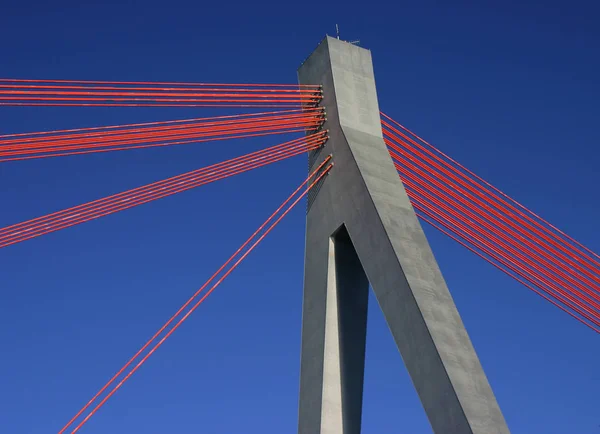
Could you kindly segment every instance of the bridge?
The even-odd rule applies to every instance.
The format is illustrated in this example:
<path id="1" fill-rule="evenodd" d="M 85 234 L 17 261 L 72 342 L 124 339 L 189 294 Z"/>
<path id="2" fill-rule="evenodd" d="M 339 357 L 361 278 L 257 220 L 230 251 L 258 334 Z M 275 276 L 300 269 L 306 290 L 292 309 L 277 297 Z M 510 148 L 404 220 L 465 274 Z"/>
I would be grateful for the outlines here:
<path id="1" fill-rule="evenodd" d="M 234 84 L 23 79 L 0 79 L 0 105 L 7 107 L 170 107 L 206 107 L 240 109 L 243 113 L 188 119 L 37 132 L 5 134 L 0 137 L 0 162 L 25 165 L 34 160 L 51 161 L 56 158 L 93 158 L 111 152 L 179 146 L 235 139 L 295 134 L 297 138 L 172 177 L 0 228 L 0 249 L 26 243 L 33 247 L 39 237 L 309 153 L 309 174 L 272 213 L 208 279 L 133 355 L 122 367 L 69 417 L 58 433 L 82 431 L 114 396 L 175 332 L 297 205 L 306 201 L 307 217 L 300 397 L 299 433 L 360 433 L 365 355 L 368 289 L 371 285 L 435 433 L 503 433 L 509 430 L 420 225 L 431 226 L 516 281 L 563 313 L 563 320 L 580 322 L 582 330 L 600 331 L 600 256 L 417 135 L 378 107 L 374 76 L 369 51 L 335 38 L 326 38 L 299 69 L 300 84 Z"/>

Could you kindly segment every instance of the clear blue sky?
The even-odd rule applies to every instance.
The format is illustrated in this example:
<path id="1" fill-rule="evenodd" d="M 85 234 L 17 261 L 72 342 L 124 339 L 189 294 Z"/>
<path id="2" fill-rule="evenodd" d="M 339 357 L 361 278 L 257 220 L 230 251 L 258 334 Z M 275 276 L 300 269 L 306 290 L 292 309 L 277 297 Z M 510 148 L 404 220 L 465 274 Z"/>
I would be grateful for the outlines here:
<path id="1" fill-rule="evenodd" d="M 595 250 L 600 251 L 598 184 L 600 95 L 598 6 L 588 2 L 455 2 L 455 7 L 398 2 L 387 8 L 380 2 L 333 7 L 333 2 L 296 3 L 111 1 L 3 3 L 0 18 L 0 73 L 1 77 L 224 82 L 295 82 L 297 66 L 338 22 L 344 39 L 357 39 L 373 51 L 381 109 Z M 5 249 L 0 254 L 0 432 L 10 434 L 55 433 L 305 177 L 306 158 L 299 158 Z M 282 224 L 91 421 L 82 434 L 241 433 L 282 434 L 296 431 L 304 235 L 304 206 L 299 206 Z M 430 228 L 424 227 L 513 434 L 600 434 L 600 339 L 595 334 Z M 0 227 L 193 169 L 284 140 L 271 138 L 0 165 Z M 363 433 L 430 433 L 430 427 L 375 301 L 370 304 Z M 219 115 L 224 110 L 0 108 L 0 133 L 6 133 Z"/>

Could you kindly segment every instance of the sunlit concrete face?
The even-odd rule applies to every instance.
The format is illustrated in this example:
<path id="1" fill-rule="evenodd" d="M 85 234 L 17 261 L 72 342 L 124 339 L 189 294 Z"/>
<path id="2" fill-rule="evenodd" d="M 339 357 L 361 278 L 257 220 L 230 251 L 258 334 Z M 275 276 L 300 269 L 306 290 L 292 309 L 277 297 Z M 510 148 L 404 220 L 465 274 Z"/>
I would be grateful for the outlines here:
<path id="1" fill-rule="evenodd" d="M 324 92 L 322 106 L 326 106 L 330 139 L 321 151 L 310 156 L 310 166 L 315 167 L 328 155 L 333 155 L 335 166 L 318 191 L 310 197 L 307 221 L 299 414 L 299 434 L 347 434 L 360 433 L 369 281 L 372 287 L 435 433 L 505 434 L 509 432 L 498 405 L 434 257 L 383 141 L 371 54 L 367 50 L 328 36 L 298 70 L 300 84 L 322 84 Z M 399 415 L 398 430 L 402 432 L 401 420 Z"/>

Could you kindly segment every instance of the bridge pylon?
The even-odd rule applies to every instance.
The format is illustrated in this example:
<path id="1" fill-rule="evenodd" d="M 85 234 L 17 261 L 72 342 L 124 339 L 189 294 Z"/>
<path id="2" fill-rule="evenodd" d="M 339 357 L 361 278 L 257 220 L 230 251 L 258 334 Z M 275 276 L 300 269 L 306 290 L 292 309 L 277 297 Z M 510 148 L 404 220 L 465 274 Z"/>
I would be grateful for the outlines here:
<path id="1" fill-rule="evenodd" d="M 329 140 L 323 148 L 312 153 L 308 159 L 311 170 L 331 153 L 335 165 L 330 174 L 309 198 L 307 215 L 298 434 L 360 434 L 366 340 L 368 291 L 370 282 L 435 434 L 505 434 L 509 431 L 495 397 L 383 140 L 373 67 L 370 51 L 328 36 L 301 66 L 298 72 L 300 84 L 319 84 L 323 86 Z"/>

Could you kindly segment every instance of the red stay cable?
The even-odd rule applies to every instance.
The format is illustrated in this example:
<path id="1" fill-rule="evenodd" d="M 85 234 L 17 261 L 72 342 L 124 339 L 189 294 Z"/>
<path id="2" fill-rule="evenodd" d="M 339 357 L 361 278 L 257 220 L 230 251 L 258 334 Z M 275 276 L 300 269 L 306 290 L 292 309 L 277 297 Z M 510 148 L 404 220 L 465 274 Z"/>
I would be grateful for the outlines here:
<path id="1" fill-rule="evenodd" d="M 561 279 L 558 283 L 566 286 L 573 285 L 584 293 L 577 291 L 572 287 L 573 293 L 596 310 L 593 314 L 600 316 L 600 305 L 583 293 L 589 294 L 589 290 L 577 282 L 572 279 L 565 278 L 565 275 L 555 268 L 552 269 L 557 275 L 551 274 L 547 269 L 542 267 L 525 254 L 527 250 L 516 244 L 504 234 L 463 207 L 454 202 L 447 203 L 464 214 L 457 214 L 454 210 L 443 203 L 439 198 L 444 197 L 440 194 L 434 192 L 438 197 L 433 196 L 410 181 L 408 175 L 404 173 L 404 183 L 423 197 L 440 207 L 454 216 L 460 215 L 469 226 L 478 231 L 479 234 L 485 236 L 517 258 L 532 266 L 538 272 L 555 282 L 557 277 Z M 443 191 L 443 195 L 450 194 L 450 189 Z M 486 230 L 481 230 L 478 226 L 472 225 L 475 223 Z M 548 263 L 542 263 L 543 266 L 548 266 Z M 465 216 L 471 220 L 464 219 Z"/>
<path id="2" fill-rule="evenodd" d="M 249 165 L 239 169 L 233 170 L 217 175 L 207 176 L 192 183 L 183 183 L 179 188 L 167 191 L 150 192 L 141 197 L 135 197 L 132 199 L 124 199 L 119 202 L 100 207 L 102 210 L 92 209 L 80 215 L 64 218 L 65 221 L 55 220 L 50 223 L 33 227 L 23 231 L 19 231 L 13 234 L 9 234 L 8 239 L 4 240 L 0 242 L 0 248 L 6 247 L 79 224 L 83 223 L 159 199 L 229 177 L 269 164 L 304 153 L 315 148 L 304 148 L 275 157 L 271 157 L 257 164 Z"/>
<path id="3" fill-rule="evenodd" d="M 598 268 L 587 262 L 581 262 L 580 258 L 574 257 L 572 252 L 565 248 L 562 244 L 558 243 L 515 214 L 511 212 L 503 205 L 490 200 L 489 196 L 481 192 L 480 189 L 489 194 L 491 194 L 484 186 L 477 184 L 472 180 L 468 180 L 477 185 L 479 189 L 473 187 L 462 179 L 422 153 L 397 137 L 388 135 L 390 139 L 395 141 L 398 145 L 403 146 L 424 161 L 476 195 L 481 198 L 493 207 L 526 228 L 534 234 L 556 248 L 549 247 L 547 244 L 542 244 L 555 255 L 582 273 L 600 283 L 600 280 L 597 275 L 599 272 Z M 538 239 L 527 232 L 522 231 L 527 237 L 531 237 L 534 241 Z M 572 259 L 579 261 L 575 263 Z M 575 247 L 571 246 L 572 250 Z"/>
<path id="4" fill-rule="evenodd" d="M 485 254 L 470 245 L 466 242 L 460 239 L 460 235 L 456 236 L 451 233 L 452 226 L 445 222 L 439 221 L 434 217 L 430 217 L 442 226 L 439 226 L 423 214 L 417 212 L 418 217 L 436 229 L 452 239 L 470 251 L 494 266 L 552 304 L 557 307 L 596 332 L 600 334 L 600 329 L 593 326 L 561 304 L 551 298 L 538 289 L 535 285 L 527 282 L 527 275 L 518 270 L 512 270 L 516 275 L 511 274 L 510 269 L 503 268 L 502 264 L 508 268 L 508 265 L 503 264 L 500 260 L 495 258 L 494 255 L 486 253 Z M 443 227 L 447 228 L 448 230 L 444 229 Z"/>
<path id="5" fill-rule="evenodd" d="M 14 135 L 0 136 L 0 138 L 20 136 L 19 138 L 0 140 L 0 149 L 10 149 L 9 145 L 35 144 L 49 141 L 64 140 L 105 137 L 119 135 L 149 132 L 170 131 L 192 128 L 205 127 L 221 127 L 232 125 L 252 124 L 257 122 L 290 120 L 297 121 L 311 119 L 323 119 L 323 110 L 314 111 L 287 113 L 285 111 L 273 112 L 267 116 L 259 116 L 237 115 L 233 117 L 225 117 L 205 118 L 160 122 L 101 127 L 82 129 L 28 133 Z"/>
<path id="6" fill-rule="evenodd" d="M 161 97 L 159 94 L 154 96 L 132 97 L 87 97 L 49 96 L 0 96 L 0 100 L 8 102 L 15 101 L 21 102 L 36 101 L 42 102 L 47 101 L 99 102 L 160 102 L 183 103 L 284 103 L 306 103 L 319 101 L 315 98 L 302 96 L 289 96 L 285 98 L 276 97 L 276 95 L 267 95 L 263 97 L 251 96 L 211 97 Z"/>
<path id="7" fill-rule="evenodd" d="M 325 139 L 325 131 L 312 137 L 294 139 L 290 141 L 225 161 L 221 162 L 199 169 L 139 187 L 109 196 L 90 202 L 29 220 L 25 222 L 14 224 L 0 229 L 0 237 L 7 232 L 25 228 L 33 224 L 45 222 L 49 219 L 61 216 L 68 212 L 75 213 L 79 213 L 91 207 L 97 206 L 106 202 L 123 198 L 131 194 L 141 194 L 151 189 L 174 184 L 191 179 L 205 172 L 216 172 L 221 168 L 229 164 L 233 165 L 246 163 L 250 159 L 259 160 L 264 157 L 288 147 L 300 144 L 305 140 Z"/>
<path id="8" fill-rule="evenodd" d="M 319 113 L 310 113 L 306 114 L 295 114 L 276 116 L 270 116 L 201 122 L 193 121 L 186 121 L 174 124 L 131 128 L 107 129 L 103 131 L 82 132 L 71 134 L 48 134 L 44 136 L 39 136 L 15 139 L 0 140 L 0 150 L 22 149 L 26 146 L 44 146 L 49 143 L 59 143 L 63 144 L 98 140 L 106 138 L 111 139 L 118 137 L 127 137 L 131 135 L 153 133 L 177 134 L 190 129 L 225 130 L 231 127 L 240 127 L 274 123 L 275 124 L 288 122 L 292 123 L 312 121 L 323 121 L 323 115 Z"/>
<path id="9" fill-rule="evenodd" d="M 246 124 L 229 126 L 217 128 L 192 128 L 188 130 L 175 133 L 169 132 L 165 133 L 159 132 L 112 137 L 107 141 L 86 140 L 69 142 L 61 147 L 58 143 L 48 143 L 43 146 L 35 145 L 25 145 L 14 150 L 0 150 L 0 157 L 10 157 L 24 155 L 31 155 L 43 152 L 49 152 L 66 151 L 80 149 L 93 149 L 109 147 L 118 147 L 124 145 L 128 146 L 138 144 L 158 142 L 169 140 L 179 141 L 184 138 L 186 143 L 194 143 L 197 139 L 210 137 L 217 138 L 244 134 L 247 136 L 253 133 L 257 135 L 274 133 L 292 130 L 305 131 L 316 128 L 321 124 L 321 120 L 304 120 L 296 122 L 282 122 L 260 123 L 250 126 Z"/>
<path id="10" fill-rule="evenodd" d="M 182 145 L 212 141 L 231 140 L 236 139 L 254 137 L 262 137 L 277 134 L 306 133 L 305 128 L 301 128 L 297 129 L 292 129 L 273 132 L 252 134 L 246 134 L 233 136 L 219 137 L 215 137 L 207 139 L 194 139 L 185 141 L 181 141 L 149 144 L 145 145 L 121 146 L 117 148 L 99 149 L 95 149 L 73 152 L 61 152 L 53 154 L 47 154 L 21 157 L 7 158 L 0 159 L 0 162 L 20 161 L 33 159 L 80 155 L 108 152 L 142 149 L 171 146 L 178 145 Z"/>
<path id="11" fill-rule="evenodd" d="M 137 92 L 133 91 L 123 92 L 115 92 L 111 91 L 99 92 L 92 89 L 88 91 L 30 90 L 6 90 L 0 88 L 0 95 L 6 95 L 6 99 L 19 99 L 23 98 L 27 100 L 37 99 L 39 98 L 43 99 L 47 96 L 55 96 L 74 97 L 68 99 L 78 100 L 84 97 L 98 97 L 97 100 L 108 99 L 113 100 L 109 97 L 125 97 L 128 99 L 138 99 L 138 97 L 147 97 L 163 99 L 167 97 L 172 98 L 196 98 L 209 100 L 223 98 L 266 99 L 271 99 L 297 101 L 299 99 L 310 101 L 317 97 L 317 93 L 310 93 L 295 91 L 291 93 L 274 91 L 268 92 L 260 92 L 248 90 L 248 93 L 240 92 L 226 92 L 225 90 L 217 92 L 170 92 L 165 90 L 150 92 Z"/>
<path id="12" fill-rule="evenodd" d="M 438 149 L 384 113 L 380 114 L 408 133 L 415 137 L 435 152 L 448 160 L 468 174 L 494 191 L 499 195 L 489 192 L 495 199 L 507 206 L 526 219 L 559 241 L 565 244 L 575 252 L 580 255 L 593 262 L 595 265 L 600 266 L 600 263 L 589 257 L 585 252 L 591 254 L 600 260 L 600 256 L 541 217 L 485 180 Z M 390 126 L 390 128 L 407 139 L 416 146 L 422 149 L 455 170 L 457 169 L 445 162 L 425 148 L 397 130 Z M 561 235 L 585 251 L 581 252 L 575 246 L 571 245 L 557 235 L 557 233 Z M 521 211 L 503 200 L 502 197 L 513 203 L 524 211 Z M 558 233 L 551 232 L 548 228 L 552 229 Z M 466 177 L 464 173 L 458 171 L 461 175 Z M 533 219 L 530 215 L 538 219 L 538 220 Z"/>
<path id="13" fill-rule="evenodd" d="M 0 135 L 0 139 L 16 137 L 33 136 L 55 134 L 72 133 L 90 131 L 115 129 L 128 128 L 175 124 L 190 122 L 199 122 L 203 121 L 214 122 L 218 122 L 222 120 L 234 120 L 252 117 L 266 117 L 271 115 L 276 116 L 291 114 L 315 112 L 323 112 L 323 109 L 319 107 L 312 108 L 272 111 L 256 113 L 251 113 L 198 118 L 193 118 L 180 120 L 162 121 L 117 125 L 58 130 L 51 131 L 10 134 Z M 4 140 L 0 140 L 0 143 L 4 143 Z"/>
<path id="14" fill-rule="evenodd" d="M 187 183 L 182 182 L 176 188 L 168 189 L 164 187 L 157 192 L 153 191 L 141 195 L 137 195 L 130 199 L 122 199 L 117 203 L 113 203 L 89 210 L 84 213 L 53 220 L 52 222 L 43 224 L 9 234 L 0 243 L 0 248 L 2 248 L 40 236 L 86 222 L 159 199 L 229 177 L 269 164 L 277 162 L 318 148 L 320 145 L 299 147 L 276 156 L 268 157 L 259 162 L 254 162 L 235 169 L 228 169 L 218 174 L 211 174 Z"/>
<path id="15" fill-rule="evenodd" d="M 282 214 L 281 211 L 322 168 L 330 160 L 329 156 L 288 198 L 230 258 L 209 279 L 167 322 L 126 364 L 67 424 L 58 433 L 63 434 L 74 422 L 141 354 L 202 292 L 237 256 L 264 229 L 263 234 L 251 244 L 244 253 L 213 285 L 164 336 L 152 348 L 120 382 L 93 409 L 74 429 L 70 434 L 75 434 L 140 367 L 165 341 L 197 308 L 249 254 L 276 226 L 295 206 L 329 171 L 333 166 L 333 162 L 324 170 L 317 177 L 299 197 L 295 199 Z M 281 214 L 267 229 L 267 225 L 281 212 Z"/>
<path id="16" fill-rule="evenodd" d="M 473 240 L 467 238 L 457 230 L 465 231 L 465 226 L 451 217 L 443 216 L 440 211 L 416 201 L 412 204 L 416 209 L 435 219 L 446 227 L 477 247 L 513 271 L 518 273 L 524 278 L 552 297 L 558 300 L 565 305 L 587 320 L 595 324 L 600 325 L 595 317 L 589 314 L 576 305 L 568 296 L 566 299 L 564 294 L 554 292 L 552 288 L 546 286 L 544 282 L 534 273 L 530 273 L 519 263 L 505 253 L 477 235 L 473 236 Z M 434 214 L 442 215 L 442 217 L 439 217 Z"/>
<path id="17" fill-rule="evenodd" d="M 319 116 L 306 116 L 286 119 L 257 119 L 250 122 L 230 122 L 219 124 L 208 125 L 200 123 L 187 124 L 161 128 L 136 129 L 113 131 L 102 133 L 94 133 L 75 135 L 71 137 L 57 136 L 46 137 L 42 140 L 28 141 L 18 141 L 0 146 L 2 152 L 14 150 L 42 148 L 49 146 L 58 146 L 76 144 L 97 143 L 103 140 L 115 142 L 120 140 L 125 141 L 141 138 L 166 136 L 171 137 L 180 135 L 213 132 L 221 132 L 225 133 L 239 129 L 254 128 L 262 128 L 266 130 L 271 127 L 279 127 L 287 125 L 297 125 L 319 123 L 323 123 L 323 118 Z"/>
<path id="18" fill-rule="evenodd" d="M 538 262 L 561 278 L 565 282 L 574 285 L 600 302 L 600 295 L 598 286 L 584 277 L 576 275 L 563 264 L 557 261 L 555 257 L 548 254 L 544 249 L 549 249 L 544 243 L 536 240 L 543 248 L 540 248 L 531 242 L 529 237 L 522 237 L 500 220 L 501 216 L 483 202 L 471 197 L 472 200 L 486 211 L 475 208 L 465 197 L 470 197 L 460 187 L 448 180 L 438 177 L 451 187 L 448 188 L 407 160 L 394 154 L 392 158 L 402 164 L 400 171 L 405 176 L 410 177 L 423 187 L 430 188 L 417 177 L 421 178 L 442 191 L 447 201 L 472 219 L 476 219 L 474 211 L 480 216 L 490 221 L 494 227 L 490 227 L 487 223 L 480 223 L 490 230 L 497 231 L 497 227 L 515 239 L 504 238 Z M 449 196 L 458 202 L 448 200 Z M 456 205 L 460 203 L 466 206 Z M 596 306 L 600 310 L 600 304 Z M 515 244 L 516 241 L 522 245 Z M 405 167 L 411 170 L 406 171 Z M 588 286 L 583 286 L 581 282 Z M 415 179 L 414 174 L 418 175 Z"/>
<path id="19" fill-rule="evenodd" d="M 255 92 L 283 94 L 288 93 L 318 95 L 321 89 L 307 89 L 301 88 L 297 89 L 279 88 L 244 88 L 224 87 L 220 88 L 216 87 L 137 87 L 124 86 L 122 87 L 114 86 L 84 86 L 62 85 L 30 85 L 0 84 L 0 92 L 13 94 L 16 92 L 19 94 L 27 94 L 31 93 L 36 94 L 40 93 L 39 90 L 47 90 L 51 92 L 65 90 L 84 90 L 97 92 L 98 91 L 138 91 L 159 93 L 160 92 L 208 92 L 231 93 L 257 93 Z M 81 94 L 88 94 L 88 92 L 81 92 Z"/>
<path id="20" fill-rule="evenodd" d="M 326 141 L 326 136 L 320 136 L 295 145 L 279 145 L 281 149 L 275 149 L 271 148 L 191 172 L 105 198 L 25 222 L 0 229 L 0 248 L 4 247 L 51 232 L 81 223 L 154 200 L 234 175 L 297 155 L 319 147 Z"/>
<path id="21" fill-rule="evenodd" d="M 94 84 L 125 85 L 146 85 L 169 86 L 221 86 L 244 87 L 286 87 L 295 88 L 299 87 L 304 88 L 320 88 L 320 85 L 300 84 L 250 84 L 236 83 L 232 84 L 210 83 L 178 82 L 162 82 L 140 81 L 116 81 L 80 80 L 74 80 L 52 79 L 47 80 L 33 79 L 18 79 L 0 78 L 0 82 L 19 83 L 60 83 L 83 84 Z"/>
<path id="22" fill-rule="evenodd" d="M 421 205 L 433 209 L 446 220 L 450 221 L 471 237 L 486 245 L 498 253 L 497 248 L 490 244 L 477 233 L 468 227 L 470 222 L 466 221 L 466 226 L 460 223 L 461 219 L 461 215 L 455 212 L 424 192 L 417 186 L 406 180 L 404 185 L 408 186 L 407 193 L 413 202 L 413 206 Z M 600 315 L 593 310 L 587 305 L 575 298 L 552 281 L 547 279 L 547 275 L 540 268 L 533 264 L 513 249 L 508 248 L 504 243 L 491 236 L 491 241 L 496 244 L 509 251 L 515 257 L 511 257 L 511 261 L 529 274 L 542 282 L 551 289 L 569 300 L 587 312 L 588 319 L 598 326 L 600 326 Z M 438 208 L 435 208 L 422 200 L 421 196 L 426 198 Z M 418 194 L 412 193 L 411 188 L 419 193 Z M 514 258 L 518 258 L 523 262 L 517 262 Z M 506 254 L 500 251 L 502 254 Z"/>
<path id="23" fill-rule="evenodd" d="M 509 253 L 514 257 L 531 267 L 529 269 L 531 273 L 536 273 L 549 286 L 558 292 L 562 291 L 559 286 L 555 283 L 555 277 L 546 270 L 521 253 L 521 250 L 505 242 L 507 240 L 498 232 L 493 232 L 493 228 L 488 230 L 488 232 L 482 230 L 472 224 L 473 222 L 466 219 L 459 213 L 409 180 L 404 178 L 403 182 L 408 187 L 418 194 L 409 191 L 409 196 L 418 201 L 424 198 L 450 215 L 465 222 L 470 229 L 464 231 L 473 236 L 473 229 L 477 230 L 477 233 L 486 237 Z M 600 319 L 600 313 L 593 310 L 591 306 L 598 310 L 598 304 L 583 294 L 571 287 L 571 293 L 590 305 L 583 305 L 575 301 L 578 305 L 590 313 Z M 477 224 L 481 224 L 480 220 L 475 220 Z"/>
<path id="24" fill-rule="evenodd" d="M 286 104 L 282 103 L 278 104 L 273 103 L 269 104 L 247 103 L 188 103 L 184 104 L 180 103 L 153 103 L 149 102 L 133 103 L 94 103 L 90 102 L 62 103 L 34 102 L 0 102 L 0 106 L 21 107 L 156 107 L 205 108 L 214 108 L 214 107 L 229 108 L 297 108 L 300 104 Z"/>

